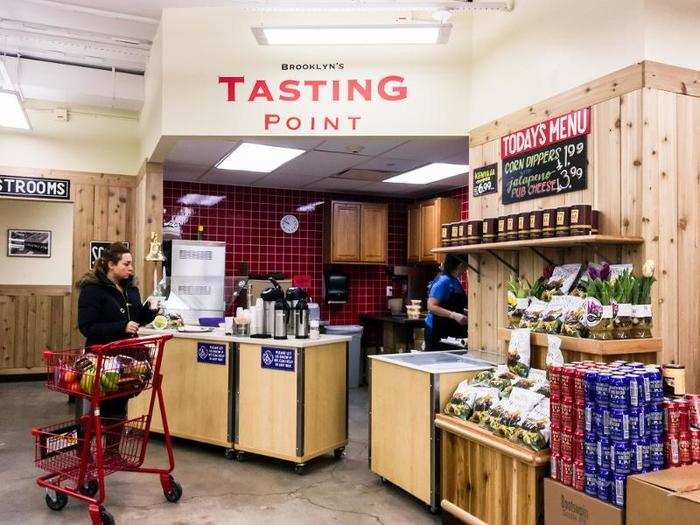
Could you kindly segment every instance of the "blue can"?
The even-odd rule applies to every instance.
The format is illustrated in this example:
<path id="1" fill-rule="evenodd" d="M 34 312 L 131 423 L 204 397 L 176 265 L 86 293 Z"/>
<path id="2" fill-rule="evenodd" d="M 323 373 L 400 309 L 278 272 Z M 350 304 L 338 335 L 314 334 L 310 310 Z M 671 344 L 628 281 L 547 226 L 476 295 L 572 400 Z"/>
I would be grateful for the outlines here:
<path id="1" fill-rule="evenodd" d="M 647 439 L 636 439 L 630 440 L 631 466 L 631 473 L 639 473 L 646 472 L 651 468 L 649 453 L 649 445 Z"/>
<path id="2" fill-rule="evenodd" d="M 659 434 L 664 431 L 663 408 L 661 403 L 651 403 L 645 407 L 646 424 L 645 429 L 647 433 L 655 433 Z"/>
<path id="3" fill-rule="evenodd" d="M 584 387 L 585 401 L 595 403 L 596 399 L 596 385 L 598 378 L 598 371 L 591 369 L 586 371 L 584 377 Z"/>
<path id="4" fill-rule="evenodd" d="M 585 465 L 597 465 L 597 440 L 594 439 L 590 441 L 586 439 L 584 441 L 584 461 Z"/>
<path id="5" fill-rule="evenodd" d="M 593 408 L 593 416 L 592 414 L 593 422 L 593 431 L 599 436 L 604 435 L 604 412 L 606 409 L 597 405 Z"/>
<path id="6" fill-rule="evenodd" d="M 606 469 L 598 469 L 597 478 L 597 498 L 603 501 L 610 502 L 611 500 L 611 492 L 612 474 L 610 470 Z"/>
<path id="7" fill-rule="evenodd" d="M 584 474 L 584 492 L 589 495 L 593 497 L 597 497 L 597 472 L 598 470 L 595 464 L 585 463 Z"/>
<path id="8" fill-rule="evenodd" d="M 638 374 L 633 372 L 626 374 L 629 382 L 629 407 L 637 407 L 643 405 L 644 403 L 642 398 L 643 392 L 641 391 L 643 383 L 642 378 L 640 378 Z"/>
<path id="9" fill-rule="evenodd" d="M 630 439 L 629 420 L 629 416 L 626 409 L 612 409 L 610 412 L 610 437 L 614 440 L 622 441 Z"/>
<path id="10" fill-rule="evenodd" d="M 630 362 L 632 363 L 628 363 L 628 365 L 634 368 L 639 368 L 643 369 L 646 368 L 647 365 L 643 363 L 639 362 Z"/>
<path id="11" fill-rule="evenodd" d="M 601 434 L 607 437 L 611 436 L 611 421 L 610 423 L 611 415 L 610 417 L 611 412 L 608 407 L 604 407 L 601 409 L 602 415 L 602 425 Z"/>
<path id="12" fill-rule="evenodd" d="M 597 377 L 595 393 L 595 400 L 597 405 L 601 407 L 609 407 L 609 384 L 612 374 L 608 372 L 600 372 Z"/>
<path id="13" fill-rule="evenodd" d="M 625 487 L 627 474 L 622 474 L 614 473 L 613 478 L 611 484 L 611 503 L 618 507 L 624 507 L 625 501 Z"/>
<path id="14" fill-rule="evenodd" d="M 596 463 L 599 469 L 610 469 L 612 465 L 611 456 L 611 442 L 609 438 L 603 436 L 598 438 L 597 442 L 596 459 Z"/>
<path id="15" fill-rule="evenodd" d="M 629 408 L 629 433 L 631 439 L 636 439 L 643 438 L 646 434 L 646 415 L 644 406 Z"/>
<path id="16" fill-rule="evenodd" d="M 629 474 L 631 467 L 631 453 L 630 446 L 627 441 L 613 441 L 611 445 L 611 461 L 612 469 L 615 474 Z"/>
<path id="17" fill-rule="evenodd" d="M 609 403 L 610 408 L 615 408 L 624 409 L 628 407 L 629 403 L 629 382 L 625 374 L 613 373 L 610 378 L 608 389 Z"/>
<path id="18" fill-rule="evenodd" d="M 651 403 L 651 391 L 650 376 L 652 375 L 647 373 L 646 369 L 636 369 L 638 370 L 634 373 L 639 376 L 642 382 L 642 389 L 640 393 L 643 393 L 642 399 L 644 403 Z"/>
<path id="19" fill-rule="evenodd" d="M 661 373 L 658 368 L 652 367 L 647 367 L 645 373 L 645 377 L 649 377 L 649 384 L 651 401 L 657 403 L 661 403 L 663 400 L 663 389 Z"/>
<path id="20" fill-rule="evenodd" d="M 649 453 L 651 470 L 659 470 L 664 468 L 665 464 L 665 459 L 663 439 L 663 433 L 651 433 L 649 440 Z"/>
<path id="21" fill-rule="evenodd" d="M 586 402 L 584 409 L 584 414 L 585 418 L 584 423 L 584 432 L 587 434 L 596 432 L 594 420 L 594 411 L 596 406 L 594 402 Z"/>

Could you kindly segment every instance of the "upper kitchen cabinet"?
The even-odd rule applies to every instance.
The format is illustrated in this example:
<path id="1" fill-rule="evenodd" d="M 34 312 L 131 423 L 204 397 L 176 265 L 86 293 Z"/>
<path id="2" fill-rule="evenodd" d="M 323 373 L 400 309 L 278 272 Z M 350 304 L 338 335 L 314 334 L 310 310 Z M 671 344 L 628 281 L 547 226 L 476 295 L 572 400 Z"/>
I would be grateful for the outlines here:
<path id="1" fill-rule="evenodd" d="M 326 209 L 324 248 L 324 259 L 326 263 L 386 264 L 388 260 L 388 204 L 333 201 Z"/>
<path id="2" fill-rule="evenodd" d="M 457 221 L 459 217 L 459 204 L 455 199 L 445 198 L 435 198 L 408 206 L 408 262 L 421 262 L 433 263 L 441 261 L 442 257 L 430 251 L 440 246 L 440 229 L 442 224 Z"/>

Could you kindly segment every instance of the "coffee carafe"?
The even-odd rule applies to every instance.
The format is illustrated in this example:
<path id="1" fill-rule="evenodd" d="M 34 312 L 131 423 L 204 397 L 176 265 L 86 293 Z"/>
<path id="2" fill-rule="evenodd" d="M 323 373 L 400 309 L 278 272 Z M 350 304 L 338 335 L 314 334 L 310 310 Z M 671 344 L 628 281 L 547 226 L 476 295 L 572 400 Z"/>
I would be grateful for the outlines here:
<path id="1" fill-rule="evenodd" d="M 274 314 L 273 335 L 274 339 L 287 339 L 287 331 L 288 315 L 289 309 L 287 303 L 283 298 L 279 298 L 274 304 Z"/>
<path id="2" fill-rule="evenodd" d="M 263 300 L 263 322 L 262 337 L 273 337 L 275 324 L 275 308 L 276 302 L 280 300 L 284 301 L 284 293 L 282 289 L 274 279 L 270 278 L 270 280 L 274 287 L 267 288 L 261 292 L 260 296 Z"/>
<path id="3" fill-rule="evenodd" d="M 303 298 L 298 300 L 292 312 L 292 318 L 294 326 L 294 336 L 299 339 L 304 339 L 309 338 L 310 327 L 309 318 L 309 309 L 307 301 Z"/>
<path id="4" fill-rule="evenodd" d="M 299 287 L 291 287 L 287 289 L 285 297 L 289 310 L 290 314 L 288 317 L 288 324 L 287 331 L 290 335 L 295 333 L 294 311 L 297 304 L 299 300 L 306 298 L 306 293 L 304 289 Z"/>

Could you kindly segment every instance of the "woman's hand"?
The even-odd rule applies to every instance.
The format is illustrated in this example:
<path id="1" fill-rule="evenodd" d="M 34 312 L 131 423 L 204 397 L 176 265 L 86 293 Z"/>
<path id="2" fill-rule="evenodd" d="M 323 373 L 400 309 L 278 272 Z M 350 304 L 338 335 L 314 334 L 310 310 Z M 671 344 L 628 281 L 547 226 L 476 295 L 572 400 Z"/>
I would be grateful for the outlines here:
<path id="1" fill-rule="evenodd" d="M 136 335 L 138 334 L 139 324 L 133 321 L 129 321 L 126 326 L 125 331 L 125 332 L 129 334 Z"/>
<path id="2" fill-rule="evenodd" d="M 152 299 L 148 301 L 148 306 L 151 311 L 155 312 L 159 310 L 161 306 L 160 301 L 154 300 Z"/>

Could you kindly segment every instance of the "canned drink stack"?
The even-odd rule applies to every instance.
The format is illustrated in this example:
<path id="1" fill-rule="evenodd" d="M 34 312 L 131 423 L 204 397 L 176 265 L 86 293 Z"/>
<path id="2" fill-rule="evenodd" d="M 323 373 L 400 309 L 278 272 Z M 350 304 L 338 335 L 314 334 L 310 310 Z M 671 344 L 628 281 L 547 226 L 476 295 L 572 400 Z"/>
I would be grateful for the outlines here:
<path id="1" fill-rule="evenodd" d="M 562 399 L 569 397 L 573 399 L 575 390 L 574 386 L 576 370 L 574 366 L 569 364 L 565 364 L 562 368 L 561 379 L 561 395 Z"/>
<path id="2" fill-rule="evenodd" d="M 583 400 L 576 399 L 574 403 L 573 411 L 574 427 L 574 432 L 583 434 L 586 429 L 586 424 L 585 405 Z"/>
<path id="3" fill-rule="evenodd" d="M 631 439 L 636 439 L 643 438 L 646 433 L 646 418 L 644 406 L 629 408 L 629 433 Z"/>
<path id="4" fill-rule="evenodd" d="M 598 438 L 597 443 L 597 465 L 599 469 L 611 469 L 611 442 L 609 438 L 603 436 Z"/>
<path id="5" fill-rule="evenodd" d="M 562 428 L 562 417 L 561 419 L 562 404 L 560 398 L 555 398 L 553 395 L 550 399 L 550 418 L 551 426 L 559 429 Z"/>
<path id="6" fill-rule="evenodd" d="M 665 468 L 665 442 L 664 444 L 663 434 L 659 433 L 651 433 L 649 441 L 649 449 L 651 470 L 655 471 Z"/>
<path id="7" fill-rule="evenodd" d="M 559 428 L 555 428 L 552 424 L 551 429 L 550 443 L 551 453 L 552 456 L 561 454 L 561 431 Z"/>
<path id="8" fill-rule="evenodd" d="M 573 468 L 572 487 L 576 490 L 583 492 L 585 487 L 585 469 L 583 461 L 575 461 L 573 464 Z"/>
<path id="9" fill-rule="evenodd" d="M 629 440 L 630 434 L 629 416 L 626 409 L 613 408 L 610 413 L 610 435 L 613 440 L 624 441 L 622 440 Z"/>
<path id="10" fill-rule="evenodd" d="M 573 435 L 570 433 L 562 430 L 561 435 L 561 455 L 563 460 L 571 462 L 573 459 Z"/>
<path id="11" fill-rule="evenodd" d="M 597 498 L 603 501 L 610 502 L 611 500 L 611 490 L 612 474 L 610 470 L 606 469 L 598 469 L 597 478 Z"/>
<path id="12" fill-rule="evenodd" d="M 611 484 L 611 503 L 618 507 L 624 507 L 625 501 L 625 496 L 626 474 L 620 474 L 614 473 L 613 478 Z"/>
<path id="13" fill-rule="evenodd" d="M 681 465 L 678 436 L 671 434 L 667 434 L 664 441 L 665 467 L 668 468 L 676 467 Z"/>
<path id="14" fill-rule="evenodd" d="M 594 369 L 589 369 L 585 371 L 584 380 L 584 395 L 586 403 L 594 403 L 596 400 L 596 384 L 598 376 L 598 371 Z"/>
<path id="15" fill-rule="evenodd" d="M 691 435 L 689 431 L 681 431 L 678 436 L 678 441 L 679 459 L 680 463 L 684 465 L 688 465 L 692 464 L 691 441 Z"/>
<path id="16" fill-rule="evenodd" d="M 686 432 L 690 430 L 689 423 L 689 402 L 685 399 L 679 399 L 675 401 L 677 405 L 679 424 L 679 432 Z"/>
<path id="17" fill-rule="evenodd" d="M 574 369 L 574 390 L 573 394 L 574 400 L 580 403 L 585 403 L 585 380 L 586 368 L 583 367 L 586 365 L 580 365 Z"/>
<path id="18" fill-rule="evenodd" d="M 573 433 L 574 429 L 574 403 L 573 398 L 567 396 L 562 399 L 561 408 L 561 425 L 562 429 L 566 432 Z"/>
<path id="19" fill-rule="evenodd" d="M 622 474 L 626 475 L 630 473 L 632 465 L 631 451 L 630 444 L 626 441 L 613 441 L 611 445 L 611 455 L 612 469 L 615 474 Z"/>
<path id="20" fill-rule="evenodd" d="M 597 405 L 601 407 L 609 407 L 609 382 L 612 375 L 608 372 L 602 372 L 598 374 L 596 384 L 596 391 L 595 400 Z"/>
<path id="21" fill-rule="evenodd" d="M 670 399 L 668 399 L 663 401 L 663 413 L 664 431 L 668 434 L 672 434 L 677 435 L 680 431 L 680 414 L 679 405 Z"/>
<path id="22" fill-rule="evenodd" d="M 626 375 L 628 382 L 629 392 L 628 396 L 629 400 L 629 406 L 632 408 L 642 406 L 644 403 L 642 398 L 643 394 L 643 382 L 639 375 L 635 373 L 631 372 Z"/>
<path id="23" fill-rule="evenodd" d="M 660 434 L 664 432 L 664 412 L 661 403 L 650 403 L 645 410 L 646 418 L 646 432 Z"/>
<path id="24" fill-rule="evenodd" d="M 658 368 L 651 366 L 646 367 L 645 377 L 649 377 L 649 383 L 651 398 L 652 402 L 663 402 L 663 388 L 661 372 Z"/>
<path id="25" fill-rule="evenodd" d="M 630 382 L 628 377 L 626 375 L 619 373 L 615 373 L 610 376 L 608 391 L 609 393 L 609 406 L 613 409 L 624 409 L 628 408 L 629 402 L 629 386 Z"/>
<path id="26" fill-rule="evenodd" d="M 551 397 L 561 399 L 561 379 L 562 367 L 557 365 L 550 365 L 548 368 L 548 373 L 550 385 L 550 389 Z"/>
<path id="27" fill-rule="evenodd" d="M 571 486 L 573 485 L 573 462 L 569 460 L 562 458 L 561 467 L 561 481 L 564 485 Z"/>

